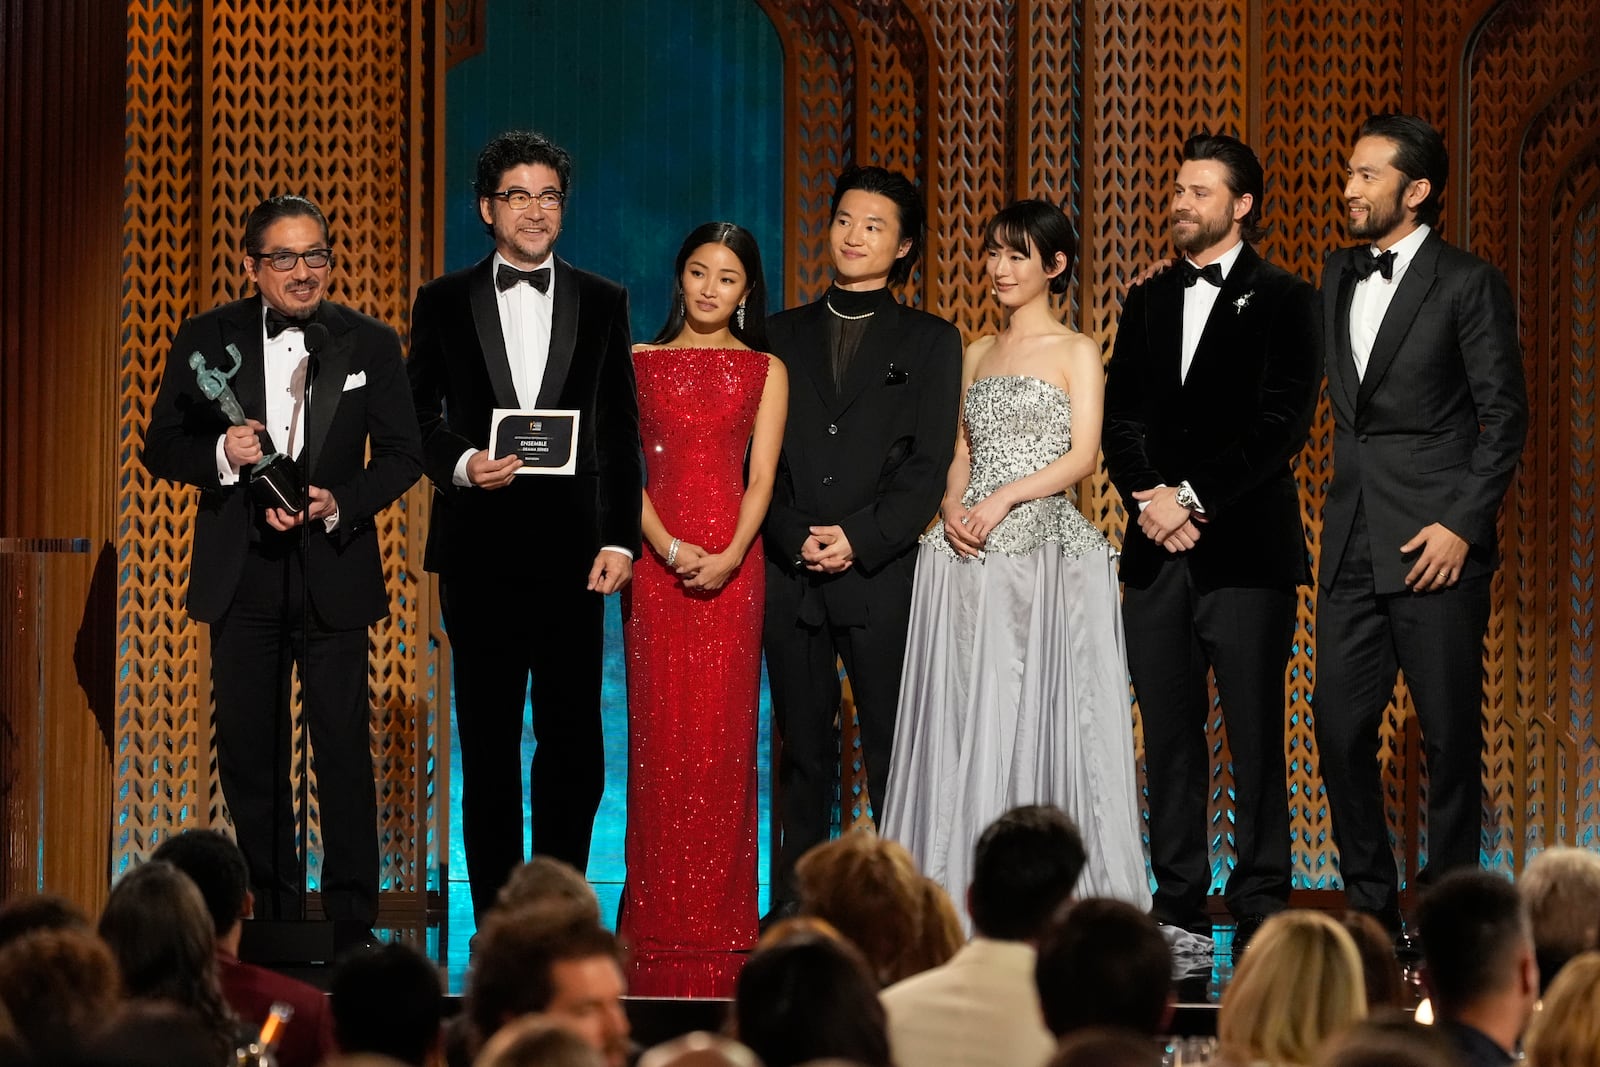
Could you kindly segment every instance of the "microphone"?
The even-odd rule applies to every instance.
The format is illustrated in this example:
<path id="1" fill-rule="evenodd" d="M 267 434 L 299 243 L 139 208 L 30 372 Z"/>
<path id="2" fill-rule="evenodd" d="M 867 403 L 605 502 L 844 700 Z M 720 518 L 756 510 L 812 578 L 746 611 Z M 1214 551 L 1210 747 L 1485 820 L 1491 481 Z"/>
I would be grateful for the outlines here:
<path id="1" fill-rule="evenodd" d="M 310 376 L 314 377 L 317 369 L 317 356 L 330 340 L 330 334 L 328 328 L 320 322 L 311 322 L 304 327 L 303 338 L 308 358 L 308 371 Z"/>

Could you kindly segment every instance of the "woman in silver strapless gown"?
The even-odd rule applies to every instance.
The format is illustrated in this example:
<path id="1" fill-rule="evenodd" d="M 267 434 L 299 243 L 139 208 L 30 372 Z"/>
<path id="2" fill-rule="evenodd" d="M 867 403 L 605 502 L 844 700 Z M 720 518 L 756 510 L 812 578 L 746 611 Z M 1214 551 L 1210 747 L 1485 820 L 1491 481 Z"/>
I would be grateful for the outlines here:
<path id="1" fill-rule="evenodd" d="M 1094 470 L 1098 450 L 1103 376 L 1098 345 L 1059 323 L 1049 305 L 1049 292 L 1064 290 L 1076 244 L 1070 224 L 1056 207 L 1026 200 L 999 213 L 989 230 L 989 275 L 1011 315 L 1005 332 L 974 342 L 967 354 L 962 429 L 940 522 L 920 542 L 883 833 L 907 846 L 926 873 L 960 900 L 970 883 L 973 847 L 984 828 L 1006 811 L 1021 804 L 1054 804 L 1070 814 L 1083 835 L 1088 861 L 1075 895 L 1111 896 L 1148 908 L 1150 896 L 1138 806 L 1129 691 L 1113 553 L 1105 538 L 1075 507 L 1068 488 Z"/>

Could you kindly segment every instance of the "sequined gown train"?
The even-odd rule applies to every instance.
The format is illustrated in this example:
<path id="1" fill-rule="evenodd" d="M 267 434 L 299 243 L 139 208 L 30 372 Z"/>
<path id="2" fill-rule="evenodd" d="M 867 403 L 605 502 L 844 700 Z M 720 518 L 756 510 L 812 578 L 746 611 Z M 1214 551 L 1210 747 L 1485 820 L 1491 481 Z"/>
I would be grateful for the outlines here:
<path id="1" fill-rule="evenodd" d="M 962 901 L 971 880 L 972 850 L 982 830 L 1007 809 L 1029 803 L 1054 803 L 1075 819 L 1089 855 L 1076 895 L 1113 896 L 1147 909 L 1150 899 L 1137 801 L 1128 682 L 1116 577 L 1110 545 L 1064 494 L 1019 504 L 991 532 L 982 559 L 957 557 L 938 524 L 920 543 L 883 833 L 905 844 L 927 874 Z M 965 415 L 971 448 L 971 478 L 963 502 L 970 507 L 998 487 L 1044 467 L 1067 451 L 1070 441 L 1071 400 L 1056 385 L 1025 376 L 992 376 L 974 380 L 967 393 Z"/>
<path id="2" fill-rule="evenodd" d="M 764 579 L 762 547 L 758 538 L 733 578 L 716 594 L 689 593 L 650 549 L 636 562 L 623 605 L 629 712 L 629 768 L 625 849 L 628 874 L 619 916 L 619 932 L 632 947 L 631 993 L 650 996 L 730 996 L 741 956 L 757 939 L 758 790 L 756 748 Z M 667 530 L 714 553 L 725 548 L 735 531 L 743 490 L 743 459 L 767 375 L 768 356 L 747 350 L 674 348 L 639 351 L 635 359 L 650 499 Z"/>

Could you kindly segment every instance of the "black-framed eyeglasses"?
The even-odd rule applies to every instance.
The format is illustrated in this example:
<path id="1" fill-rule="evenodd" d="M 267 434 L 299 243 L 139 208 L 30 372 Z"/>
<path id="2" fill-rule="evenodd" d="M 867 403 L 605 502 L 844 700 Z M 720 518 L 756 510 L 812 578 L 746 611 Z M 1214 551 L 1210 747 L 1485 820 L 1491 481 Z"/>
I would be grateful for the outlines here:
<path id="1" fill-rule="evenodd" d="M 299 253 L 288 251 L 283 251 L 258 254 L 253 257 L 259 262 L 264 262 L 276 271 L 285 272 L 293 270 L 299 260 L 303 259 L 309 268 L 320 269 L 331 265 L 334 259 L 333 250 L 325 248 L 318 248 Z"/>
<path id="2" fill-rule="evenodd" d="M 566 198 L 564 193 L 553 189 L 545 189 L 536 194 L 520 188 L 513 188 L 508 190 L 488 194 L 490 198 L 502 200 L 510 209 L 519 211 L 527 208 L 536 201 L 543 210 L 554 211 L 561 209 Z"/>

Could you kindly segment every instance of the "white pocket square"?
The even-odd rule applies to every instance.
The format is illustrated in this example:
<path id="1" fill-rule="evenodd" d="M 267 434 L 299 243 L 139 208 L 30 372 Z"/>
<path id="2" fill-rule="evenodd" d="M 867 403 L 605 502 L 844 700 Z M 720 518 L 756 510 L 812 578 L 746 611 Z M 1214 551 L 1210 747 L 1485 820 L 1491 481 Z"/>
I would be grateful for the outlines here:
<path id="1" fill-rule="evenodd" d="M 364 371 L 348 375 L 345 380 L 343 387 L 343 391 L 348 391 L 365 386 L 366 382 L 366 376 Z"/>

